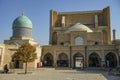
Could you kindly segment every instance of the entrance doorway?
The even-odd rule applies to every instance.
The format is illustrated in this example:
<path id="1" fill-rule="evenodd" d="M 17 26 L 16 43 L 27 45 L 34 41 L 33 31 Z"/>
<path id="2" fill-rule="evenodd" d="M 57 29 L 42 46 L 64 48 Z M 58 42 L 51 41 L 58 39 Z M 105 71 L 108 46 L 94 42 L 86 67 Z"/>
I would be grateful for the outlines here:
<path id="1" fill-rule="evenodd" d="M 74 68 L 83 68 L 84 64 L 84 60 L 83 55 L 79 54 L 81 53 L 77 53 L 73 56 L 74 62 Z"/>
<path id="2" fill-rule="evenodd" d="M 14 61 L 14 66 L 15 68 L 19 68 L 20 66 L 20 62 L 17 60 Z"/>
<path id="3" fill-rule="evenodd" d="M 68 67 L 68 57 L 65 53 L 61 53 L 58 57 L 57 64 L 58 67 Z"/>
<path id="4" fill-rule="evenodd" d="M 116 67 L 117 65 L 117 58 L 115 54 L 111 52 L 107 54 L 105 58 L 106 58 L 106 67 Z"/>
<path id="5" fill-rule="evenodd" d="M 23 68 L 23 62 L 18 60 L 12 59 L 12 61 L 10 63 L 10 68 L 15 68 L 20 69 L 18 68 Z"/>
<path id="6" fill-rule="evenodd" d="M 91 53 L 93 54 L 90 54 L 89 59 L 89 67 L 100 67 L 101 65 L 101 61 L 99 55 L 95 53 Z"/>
<path id="7" fill-rule="evenodd" d="M 53 56 L 49 53 L 47 53 L 44 57 L 43 62 L 43 66 L 46 67 L 52 67 L 53 65 Z"/>

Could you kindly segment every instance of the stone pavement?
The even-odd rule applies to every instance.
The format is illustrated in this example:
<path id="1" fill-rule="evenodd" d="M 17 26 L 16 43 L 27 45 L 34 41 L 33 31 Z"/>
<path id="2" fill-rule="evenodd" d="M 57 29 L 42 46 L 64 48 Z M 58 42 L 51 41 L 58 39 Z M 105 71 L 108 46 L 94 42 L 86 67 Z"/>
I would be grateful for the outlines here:
<path id="1" fill-rule="evenodd" d="M 30 70 L 27 72 L 33 72 L 25 75 L 24 73 L 23 75 L 24 70 L 15 70 L 15 71 L 14 73 L 10 73 L 6 74 L 0 73 L 0 80 L 120 80 L 120 77 L 116 76 L 111 76 L 107 74 L 109 73 L 105 71 L 87 70 L 83 71 L 77 70 L 56 70 L 53 68 L 39 68 L 41 69 Z"/>

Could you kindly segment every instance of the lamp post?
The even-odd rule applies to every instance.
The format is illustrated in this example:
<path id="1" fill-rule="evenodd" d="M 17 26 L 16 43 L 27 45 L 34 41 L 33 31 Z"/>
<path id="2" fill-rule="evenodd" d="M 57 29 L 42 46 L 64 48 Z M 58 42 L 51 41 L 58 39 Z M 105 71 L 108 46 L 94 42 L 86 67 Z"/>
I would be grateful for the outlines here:
<path id="1" fill-rule="evenodd" d="M 72 52 L 71 54 L 72 50 L 72 48 L 70 44 L 70 68 L 73 66 L 71 64 L 72 60 L 71 62 L 71 58 L 72 54 L 71 56 Z"/>
<path id="2" fill-rule="evenodd" d="M 0 47 L 0 67 L 2 64 L 2 59 L 3 49 L 4 48 Z"/>
<path id="3" fill-rule="evenodd" d="M 85 44 L 85 68 L 87 68 L 87 46 Z"/>
<path id="4" fill-rule="evenodd" d="M 115 45 L 115 48 L 118 56 L 117 65 L 118 66 L 120 66 L 120 60 L 119 49 L 119 45 Z"/>

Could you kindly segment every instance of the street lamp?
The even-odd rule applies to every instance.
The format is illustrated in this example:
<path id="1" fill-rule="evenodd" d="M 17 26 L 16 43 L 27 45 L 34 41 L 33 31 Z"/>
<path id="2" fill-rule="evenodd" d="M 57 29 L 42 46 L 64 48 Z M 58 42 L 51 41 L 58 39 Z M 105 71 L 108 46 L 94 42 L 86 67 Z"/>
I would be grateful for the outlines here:
<path id="1" fill-rule="evenodd" d="M 87 68 L 87 46 L 85 44 L 85 68 Z"/>
<path id="2" fill-rule="evenodd" d="M 71 58 L 72 54 L 71 56 L 72 52 L 72 46 L 70 45 L 70 69 L 72 66 L 71 65 L 72 64 L 71 61 L 72 63 Z"/>
<path id="3" fill-rule="evenodd" d="M 2 61 L 1 63 L 2 59 L 3 49 L 4 48 L 0 47 L 0 67 L 2 63 Z"/>

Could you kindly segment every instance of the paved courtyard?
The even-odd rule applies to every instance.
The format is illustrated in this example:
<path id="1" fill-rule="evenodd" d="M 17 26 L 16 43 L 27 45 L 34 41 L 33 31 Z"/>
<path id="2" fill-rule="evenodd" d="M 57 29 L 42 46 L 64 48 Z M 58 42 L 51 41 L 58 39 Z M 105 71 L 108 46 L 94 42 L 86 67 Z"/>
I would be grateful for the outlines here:
<path id="1" fill-rule="evenodd" d="M 53 68 L 49 68 L 45 69 L 47 68 L 44 68 L 40 69 L 30 70 L 27 72 L 33 72 L 25 75 L 26 74 L 21 74 L 25 71 L 21 70 L 15 70 L 15 72 L 13 73 L 3 74 L 2 72 L 0 75 L 0 80 L 120 80 L 120 77 L 116 76 L 114 76 L 108 75 L 108 72 L 104 71 L 96 70 L 92 71 L 94 70 L 79 71 L 81 70 L 56 70 Z"/>

